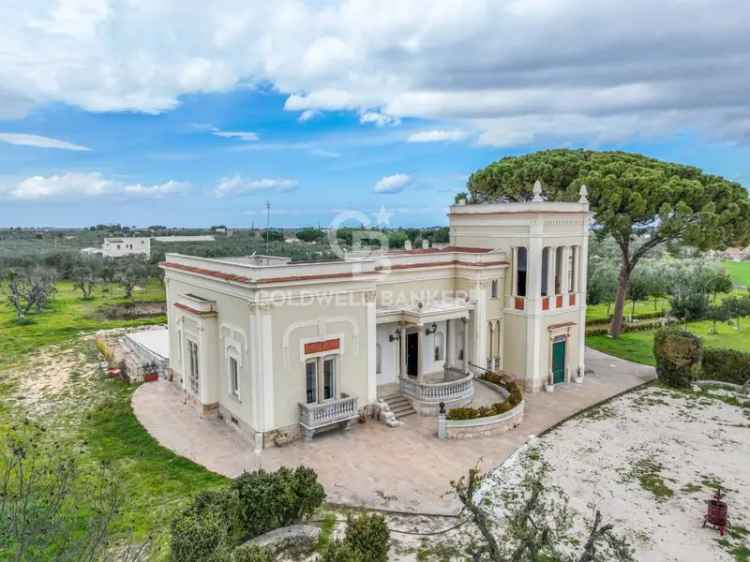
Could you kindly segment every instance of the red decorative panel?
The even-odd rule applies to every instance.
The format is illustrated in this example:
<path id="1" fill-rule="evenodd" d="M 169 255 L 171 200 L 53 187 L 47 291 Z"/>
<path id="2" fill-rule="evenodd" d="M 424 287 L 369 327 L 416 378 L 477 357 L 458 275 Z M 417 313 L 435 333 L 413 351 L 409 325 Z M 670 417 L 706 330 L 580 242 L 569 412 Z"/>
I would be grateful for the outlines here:
<path id="1" fill-rule="evenodd" d="M 542 309 L 545 310 L 549 310 L 550 306 L 549 299 L 549 297 L 543 297 L 542 300 Z"/>
<path id="2" fill-rule="evenodd" d="M 146 373 L 148 374 L 144 374 L 144 382 L 153 382 L 158 380 L 159 376 L 157 373 Z"/>
<path id="3" fill-rule="evenodd" d="M 576 295 L 573 293 L 572 292 L 569 296 L 569 302 L 570 306 L 575 306 L 576 304 Z"/>
<path id="4" fill-rule="evenodd" d="M 557 295 L 556 298 L 556 308 L 562 308 L 563 306 L 563 296 L 561 295 Z"/>
<path id="5" fill-rule="evenodd" d="M 525 302 L 524 298 L 520 297 L 516 297 L 515 299 L 514 306 L 515 304 L 515 309 L 520 310 L 524 310 L 525 306 Z"/>
<path id="6" fill-rule="evenodd" d="M 305 344 L 304 349 L 305 354 L 319 353 L 339 349 L 340 345 L 340 342 L 338 338 L 334 338 L 336 339 L 331 339 L 314 342 L 309 343 Z"/>

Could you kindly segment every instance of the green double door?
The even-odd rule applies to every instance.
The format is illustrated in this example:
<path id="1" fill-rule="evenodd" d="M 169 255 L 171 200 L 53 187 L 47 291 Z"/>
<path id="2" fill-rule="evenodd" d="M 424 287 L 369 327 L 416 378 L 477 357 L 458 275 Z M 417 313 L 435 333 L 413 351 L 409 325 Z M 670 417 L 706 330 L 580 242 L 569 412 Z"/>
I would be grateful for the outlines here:
<path id="1" fill-rule="evenodd" d="M 564 340 L 553 342 L 552 365 L 554 384 L 565 383 L 566 348 L 566 341 Z"/>

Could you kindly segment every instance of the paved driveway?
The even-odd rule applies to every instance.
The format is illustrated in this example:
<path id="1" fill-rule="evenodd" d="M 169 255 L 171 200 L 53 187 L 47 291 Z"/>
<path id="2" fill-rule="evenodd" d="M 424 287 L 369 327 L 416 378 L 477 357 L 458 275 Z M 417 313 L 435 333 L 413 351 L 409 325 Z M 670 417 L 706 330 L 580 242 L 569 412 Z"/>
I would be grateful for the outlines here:
<path id="1" fill-rule="evenodd" d="M 219 420 L 201 419 L 170 384 L 162 382 L 144 384 L 133 394 L 133 410 L 143 426 L 163 445 L 213 471 L 232 477 L 259 468 L 274 470 L 281 466 L 306 465 L 316 470 L 331 502 L 409 512 L 454 514 L 458 509 L 458 501 L 451 495 L 449 483 L 478 463 L 482 470 L 488 470 L 502 462 L 531 435 L 535 435 L 581 409 L 654 378 L 653 368 L 624 361 L 587 348 L 586 365 L 595 373 L 586 377 L 584 383 L 558 386 L 553 393 L 542 392 L 526 396 L 526 412 L 524 421 L 518 428 L 505 434 L 477 439 L 440 441 L 436 437 L 436 418 L 408 416 L 400 428 L 389 428 L 378 422 L 355 424 L 350 432 L 334 431 L 318 436 L 310 443 L 299 441 L 284 447 L 267 449 L 260 454 L 253 453 L 253 445 Z"/>

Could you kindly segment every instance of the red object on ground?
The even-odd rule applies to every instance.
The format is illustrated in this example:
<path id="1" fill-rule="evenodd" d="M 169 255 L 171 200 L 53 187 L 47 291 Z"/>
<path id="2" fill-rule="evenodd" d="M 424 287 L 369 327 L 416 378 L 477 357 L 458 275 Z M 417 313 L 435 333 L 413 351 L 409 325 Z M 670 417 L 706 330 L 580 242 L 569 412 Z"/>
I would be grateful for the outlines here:
<path id="1" fill-rule="evenodd" d="M 144 382 L 152 382 L 157 381 L 159 377 L 157 373 L 146 373 L 148 374 L 144 374 Z"/>
<path id="2" fill-rule="evenodd" d="M 728 508 L 726 503 L 722 499 L 724 495 L 721 491 L 721 488 L 718 488 L 713 498 L 707 501 L 707 513 L 704 517 L 703 526 L 710 525 L 719 529 L 721 537 L 725 534 L 726 529 L 728 525 Z"/>
<path id="3" fill-rule="evenodd" d="M 119 377 L 121 374 L 121 370 L 118 368 L 111 368 L 107 370 L 109 377 Z"/>

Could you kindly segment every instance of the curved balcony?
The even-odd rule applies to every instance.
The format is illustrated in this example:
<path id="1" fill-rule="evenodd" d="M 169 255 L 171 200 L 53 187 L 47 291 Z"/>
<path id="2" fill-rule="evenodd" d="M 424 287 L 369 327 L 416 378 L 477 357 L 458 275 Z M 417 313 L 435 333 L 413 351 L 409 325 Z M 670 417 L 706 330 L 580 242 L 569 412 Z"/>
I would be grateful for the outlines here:
<path id="1" fill-rule="evenodd" d="M 416 411 L 421 415 L 437 415 L 441 401 L 448 408 L 460 407 L 470 403 L 474 395 L 473 374 L 462 374 L 456 379 L 456 371 L 446 370 L 445 376 L 446 380 L 438 382 L 419 381 L 412 378 L 401 378 L 400 383 L 400 389 L 402 394 L 411 400 Z"/>

